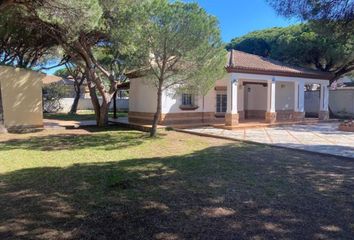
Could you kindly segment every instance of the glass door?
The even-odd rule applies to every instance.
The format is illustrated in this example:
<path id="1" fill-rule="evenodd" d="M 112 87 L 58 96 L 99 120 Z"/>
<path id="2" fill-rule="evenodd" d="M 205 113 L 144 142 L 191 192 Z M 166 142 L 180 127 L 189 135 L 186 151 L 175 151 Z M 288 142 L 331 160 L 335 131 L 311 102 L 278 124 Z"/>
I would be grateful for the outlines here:
<path id="1" fill-rule="evenodd" d="M 219 116 L 224 116 L 226 112 L 227 108 L 227 96 L 226 92 L 218 92 L 216 95 L 216 115 Z"/>

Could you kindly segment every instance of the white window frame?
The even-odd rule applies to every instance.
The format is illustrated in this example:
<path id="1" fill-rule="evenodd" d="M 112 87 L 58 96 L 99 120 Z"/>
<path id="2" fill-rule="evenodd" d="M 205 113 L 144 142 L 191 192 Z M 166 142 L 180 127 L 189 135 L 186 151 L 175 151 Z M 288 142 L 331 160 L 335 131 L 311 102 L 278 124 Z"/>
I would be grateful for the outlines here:
<path id="1" fill-rule="evenodd" d="M 215 99 L 216 108 L 215 110 L 216 114 L 218 114 L 222 115 L 226 113 L 227 109 L 227 92 L 225 91 L 218 91 L 220 92 L 216 92 Z M 222 110 L 222 106 L 224 101 L 222 100 L 224 95 L 225 97 L 226 95 L 225 104 L 225 111 L 223 111 Z M 218 95 L 221 95 L 221 100 L 219 104 L 221 105 L 219 106 L 218 105 Z M 221 111 L 219 111 L 218 110 L 219 107 L 219 110 L 221 110 Z"/>
<path id="2" fill-rule="evenodd" d="M 181 100 L 182 106 L 194 106 L 194 95 L 192 94 L 184 93 L 182 94 L 182 98 Z"/>

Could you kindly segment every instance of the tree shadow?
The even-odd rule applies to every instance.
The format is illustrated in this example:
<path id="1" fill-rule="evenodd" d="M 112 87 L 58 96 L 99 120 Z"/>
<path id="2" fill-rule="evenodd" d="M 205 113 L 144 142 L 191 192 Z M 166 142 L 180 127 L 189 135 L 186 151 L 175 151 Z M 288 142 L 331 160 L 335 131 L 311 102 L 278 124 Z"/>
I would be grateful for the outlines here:
<path id="1" fill-rule="evenodd" d="M 217 147 L 211 147 L 185 155 L 161 158 L 134 159 L 117 162 L 78 164 L 65 168 L 52 167 L 24 169 L 0 175 L 0 239 L 245 239 L 350 239 L 354 233 L 354 187 L 354 166 L 352 162 L 333 157 L 326 157 L 280 149 L 251 145 L 236 146 L 231 144 Z"/>
<path id="2" fill-rule="evenodd" d="M 354 162 L 354 146 L 348 146 L 336 144 L 337 145 L 321 144 L 308 144 L 288 143 L 277 143 L 273 145 L 276 146 L 295 149 L 301 150 L 304 150 L 315 153 L 320 153 L 324 154 L 337 155 L 338 157 L 342 157 L 347 158 L 352 161 Z"/>
<path id="3" fill-rule="evenodd" d="M 121 149 L 142 144 L 148 137 L 146 133 L 130 130 L 118 128 L 98 129 L 100 128 L 87 128 L 88 134 L 79 134 L 74 133 L 72 134 L 59 134 L 43 136 L 36 136 L 24 139 L 16 139 L 0 142 L 0 151 L 3 151 L 19 149 L 24 149 L 44 151 L 75 150 L 82 149 L 88 149 L 92 148 L 104 150 L 114 150 Z M 106 131 L 119 131 L 125 134 L 112 134 Z M 89 134 L 90 133 L 96 133 L 94 134 Z"/>

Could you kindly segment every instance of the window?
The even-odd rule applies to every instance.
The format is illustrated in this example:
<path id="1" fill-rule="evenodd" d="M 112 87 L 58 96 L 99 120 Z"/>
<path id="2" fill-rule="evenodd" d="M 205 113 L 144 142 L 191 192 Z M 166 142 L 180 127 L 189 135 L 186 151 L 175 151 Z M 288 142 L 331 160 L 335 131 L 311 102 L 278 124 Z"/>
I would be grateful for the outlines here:
<path id="1" fill-rule="evenodd" d="M 225 93 L 217 93 L 216 98 L 217 96 L 216 103 L 216 112 L 219 113 L 226 113 L 227 107 L 227 94 Z"/>
<path id="2" fill-rule="evenodd" d="M 182 105 L 187 106 L 193 106 L 194 104 L 193 98 L 192 94 L 182 94 Z"/>
<path id="3" fill-rule="evenodd" d="M 198 109 L 198 107 L 195 102 L 195 96 L 192 94 L 182 94 L 181 104 L 179 108 L 182 110 L 193 110 Z"/>

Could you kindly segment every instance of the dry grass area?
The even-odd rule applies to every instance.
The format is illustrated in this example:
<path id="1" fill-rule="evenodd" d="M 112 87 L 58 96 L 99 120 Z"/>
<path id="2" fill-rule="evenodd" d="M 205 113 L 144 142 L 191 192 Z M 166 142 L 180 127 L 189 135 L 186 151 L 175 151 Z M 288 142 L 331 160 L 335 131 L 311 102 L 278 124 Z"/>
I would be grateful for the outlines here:
<path id="1" fill-rule="evenodd" d="M 46 131 L 28 134 L 9 134 L 0 136 L 0 239 L 351 239 L 354 235 L 354 162 L 349 160 L 249 144 L 244 144 L 217 139 L 206 138 L 169 131 L 162 132 L 158 139 L 149 139 L 145 133 L 120 129 L 93 129 Z"/>

